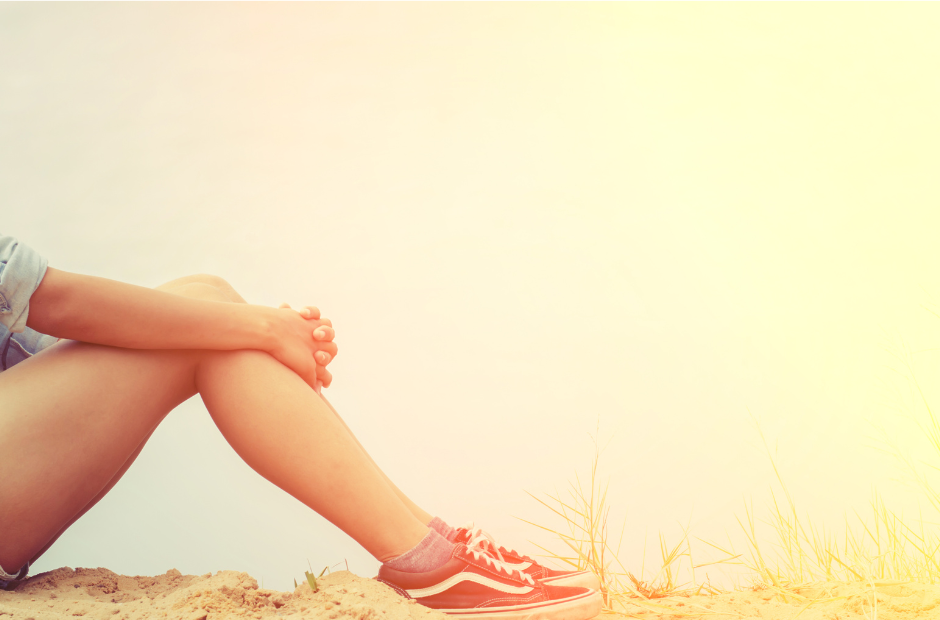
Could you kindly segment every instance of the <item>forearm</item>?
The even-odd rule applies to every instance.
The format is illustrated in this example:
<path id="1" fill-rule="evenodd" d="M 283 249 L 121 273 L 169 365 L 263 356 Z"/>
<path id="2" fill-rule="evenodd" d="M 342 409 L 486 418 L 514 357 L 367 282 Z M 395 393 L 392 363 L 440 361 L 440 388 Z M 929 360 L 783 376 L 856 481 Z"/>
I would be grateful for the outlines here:
<path id="1" fill-rule="evenodd" d="M 49 268 L 42 282 L 31 298 L 27 325 L 36 331 L 58 337 L 127 348 L 148 349 L 210 349 L 221 350 L 254 349 L 267 350 L 270 339 L 270 313 L 276 311 L 265 307 L 199 300 L 96 277 L 74 274 Z"/>

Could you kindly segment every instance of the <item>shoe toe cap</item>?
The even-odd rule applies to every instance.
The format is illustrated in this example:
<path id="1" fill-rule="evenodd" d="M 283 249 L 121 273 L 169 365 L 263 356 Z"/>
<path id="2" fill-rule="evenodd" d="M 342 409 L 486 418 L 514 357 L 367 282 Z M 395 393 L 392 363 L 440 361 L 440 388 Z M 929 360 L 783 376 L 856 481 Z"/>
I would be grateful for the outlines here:
<path id="1" fill-rule="evenodd" d="M 595 592 L 593 589 L 575 586 L 557 585 L 543 584 L 545 593 L 549 600 L 556 600 L 577 597 L 581 597 L 589 595 Z"/>

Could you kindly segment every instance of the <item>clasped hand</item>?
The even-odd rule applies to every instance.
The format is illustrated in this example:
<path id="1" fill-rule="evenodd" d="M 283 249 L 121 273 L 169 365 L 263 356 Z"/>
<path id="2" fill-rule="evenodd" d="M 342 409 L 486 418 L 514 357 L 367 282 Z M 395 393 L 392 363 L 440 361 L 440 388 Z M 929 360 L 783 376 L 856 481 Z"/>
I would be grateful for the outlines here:
<path id="1" fill-rule="evenodd" d="M 335 332 L 329 319 L 321 318 L 319 309 L 313 306 L 306 306 L 297 311 L 292 310 L 287 303 L 279 305 L 278 312 L 279 321 L 276 330 L 276 344 L 270 354 L 293 370 L 307 383 L 319 393 L 323 387 L 329 387 L 333 377 L 326 367 L 337 355 L 337 345 L 333 342 Z"/>

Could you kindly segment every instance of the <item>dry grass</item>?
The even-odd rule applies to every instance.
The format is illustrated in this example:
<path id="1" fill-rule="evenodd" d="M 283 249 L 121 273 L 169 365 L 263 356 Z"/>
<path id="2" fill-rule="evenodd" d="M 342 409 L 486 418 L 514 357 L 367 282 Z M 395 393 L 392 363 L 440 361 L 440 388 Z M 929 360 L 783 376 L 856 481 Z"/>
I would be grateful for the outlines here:
<path id="1" fill-rule="evenodd" d="M 560 539 L 571 553 L 555 553 L 541 546 L 548 556 L 573 569 L 593 571 L 599 578 L 607 611 L 639 606 L 651 611 L 669 611 L 656 600 L 699 593 L 714 594 L 721 590 L 696 577 L 696 570 L 710 564 L 744 572 L 745 588 L 773 591 L 781 601 L 800 604 L 800 613 L 811 606 L 834 600 L 830 595 L 804 596 L 799 591 L 827 592 L 829 587 L 809 587 L 829 584 L 862 583 L 870 593 L 870 601 L 863 611 L 869 620 L 878 620 L 877 588 L 907 583 L 940 585 L 940 526 L 919 514 L 916 519 L 905 518 L 890 508 L 876 489 L 866 510 L 848 512 L 837 530 L 827 529 L 800 510 L 782 475 L 759 425 L 754 422 L 776 479 L 764 517 L 759 519 L 752 502 L 745 503 L 743 515 L 733 515 L 744 537 L 745 551 L 739 554 L 732 546 L 695 538 L 709 553 L 718 552 L 719 560 L 695 565 L 688 527 L 684 528 L 678 542 L 670 545 L 660 534 L 658 568 L 647 571 L 646 554 L 628 570 L 619 555 L 626 524 L 620 527 L 616 549 L 609 540 L 607 483 L 602 485 L 597 474 L 601 452 L 595 438 L 595 449 L 588 482 L 576 477 L 566 493 L 534 498 L 563 521 L 560 529 L 532 523 Z M 891 352 L 898 363 L 895 369 L 906 390 L 893 395 L 903 414 L 915 423 L 928 455 L 920 460 L 891 440 L 882 428 L 880 450 L 894 457 L 937 518 L 940 513 L 940 419 L 934 412 L 914 370 L 913 354 L 902 346 Z"/>
<path id="2" fill-rule="evenodd" d="M 541 498 L 528 494 L 562 520 L 562 525 L 559 529 L 523 520 L 527 523 L 552 534 L 563 543 L 567 551 L 559 553 L 537 544 L 545 555 L 571 570 L 591 570 L 600 581 L 605 610 L 612 611 L 638 605 L 654 611 L 667 609 L 651 602 L 657 599 L 703 593 L 716 593 L 720 591 L 707 583 L 695 583 L 695 569 L 705 565 L 694 565 L 687 527 L 676 544 L 669 544 L 663 536 L 659 537 L 659 568 L 648 578 L 644 559 L 638 571 L 639 576 L 628 570 L 620 559 L 620 549 L 625 529 L 625 522 L 621 525 L 616 548 L 611 545 L 609 526 L 610 507 L 607 501 L 608 484 L 600 481 L 598 471 L 601 451 L 596 442 L 589 478 L 584 484 L 577 474 L 565 497 L 558 493 Z"/>
<path id="3" fill-rule="evenodd" d="M 809 584 L 824 582 L 848 583 L 859 582 L 870 584 L 873 591 L 880 585 L 910 582 L 940 584 L 940 566 L 935 558 L 940 542 L 937 532 L 920 519 L 916 528 L 908 525 L 894 512 L 888 508 L 880 495 L 874 491 L 867 517 L 855 511 L 854 520 L 846 517 L 844 527 L 838 536 L 811 521 L 809 516 L 801 517 L 794 499 L 783 479 L 768 448 L 767 453 L 780 486 L 780 494 L 772 492 L 772 510 L 766 524 L 770 526 L 771 534 L 768 538 L 760 537 L 753 506 L 745 506 L 745 520 L 737 519 L 747 539 L 748 551 L 742 562 L 750 574 L 753 584 L 772 589 L 784 600 L 799 599 L 794 591 Z M 870 616 L 877 617 L 877 603 L 873 598 Z M 762 433 L 765 449 L 767 443 Z"/>
<path id="4" fill-rule="evenodd" d="M 732 546 L 696 539 L 721 555 L 717 561 L 695 565 L 688 528 L 684 528 L 678 543 L 670 544 L 660 534 L 658 568 L 647 573 L 645 553 L 638 569 L 628 570 L 619 555 L 626 524 L 621 525 L 616 546 L 611 543 L 609 528 L 608 484 L 601 482 L 597 474 L 601 451 L 596 444 L 589 479 L 583 483 L 577 475 L 564 495 L 531 496 L 561 519 L 562 527 L 556 528 L 526 521 L 562 541 L 567 551 L 560 554 L 540 546 L 548 557 L 573 570 L 590 570 L 599 578 L 606 611 L 616 611 L 638 606 L 654 612 L 669 609 L 656 604 L 656 599 L 722 592 L 707 581 L 696 580 L 696 569 L 712 564 L 743 567 L 749 584 L 744 587 L 773 591 L 781 601 L 800 604 L 802 609 L 831 600 L 824 598 L 811 599 L 798 593 L 801 588 L 820 583 L 864 583 L 871 587 L 871 600 L 865 612 L 871 620 L 878 619 L 876 590 L 879 586 L 906 583 L 940 584 L 940 529 L 920 518 L 912 526 L 887 506 L 883 498 L 874 491 L 866 516 L 855 511 L 851 519 L 847 514 L 838 534 L 814 523 L 808 515 L 801 515 L 758 424 L 757 429 L 780 488 L 772 490 L 768 518 L 758 521 L 753 504 L 745 504 L 743 518 L 735 516 L 748 546 L 744 553 L 737 553 Z M 940 491 L 930 485 L 928 478 L 897 449 L 894 454 L 909 467 L 927 499 L 940 511 Z M 929 408 L 924 434 L 940 458 L 940 423 Z"/>
<path id="5" fill-rule="evenodd" d="M 759 536 L 753 506 L 745 506 L 745 519 L 737 521 L 746 534 L 748 553 L 744 564 L 753 576 L 753 581 L 776 589 L 783 596 L 804 584 L 815 582 L 861 582 L 870 584 L 873 590 L 880 584 L 915 583 L 940 584 L 940 565 L 937 554 L 940 549 L 940 528 L 920 515 L 915 519 L 906 519 L 888 507 L 880 494 L 875 490 L 865 514 L 854 510 L 851 518 L 847 515 L 838 536 L 814 523 L 807 514 L 801 518 L 794 499 L 777 467 L 762 431 L 758 425 L 758 431 L 779 485 L 779 493 L 772 492 L 770 518 L 765 522 L 771 526 L 769 541 Z M 899 374 L 906 380 L 922 418 L 911 415 L 928 447 L 934 462 L 914 460 L 882 431 L 883 451 L 895 457 L 932 508 L 940 514 L 940 490 L 932 484 L 929 472 L 940 471 L 940 423 L 916 378 L 910 352 L 895 352 L 895 359 L 900 362 Z M 870 616 L 877 617 L 877 602 L 873 600 Z"/>

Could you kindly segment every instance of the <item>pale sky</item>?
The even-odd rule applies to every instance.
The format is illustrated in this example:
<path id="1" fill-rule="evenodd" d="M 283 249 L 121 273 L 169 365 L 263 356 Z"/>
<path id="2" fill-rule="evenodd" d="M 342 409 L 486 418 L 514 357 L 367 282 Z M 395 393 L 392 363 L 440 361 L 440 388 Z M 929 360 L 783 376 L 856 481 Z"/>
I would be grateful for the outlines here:
<path id="1" fill-rule="evenodd" d="M 526 494 L 550 492 L 587 473 L 595 428 L 608 446 L 601 463 L 616 521 L 626 516 L 623 561 L 638 568 L 644 534 L 676 536 L 681 522 L 702 538 L 741 540 L 736 523 L 748 498 L 763 512 L 774 477 L 750 416 L 759 419 L 801 509 L 834 530 L 852 510 L 865 510 L 873 484 L 907 511 L 918 505 L 895 481 L 901 471 L 870 446 L 871 421 L 892 427 L 905 449 L 916 450 L 915 428 L 895 415 L 910 399 L 891 353 L 906 345 L 928 398 L 940 396 L 939 319 L 924 308 L 939 300 L 937 247 L 940 145 L 940 7 L 929 4 L 0 4 L 0 229 L 36 248 L 55 267 L 149 286 L 200 271 L 224 276 L 252 303 L 316 304 L 335 322 L 340 350 L 328 396 L 378 463 L 423 507 L 456 525 L 473 519 L 508 545 L 530 551 L 551 539 L 515 517 L 558 524 Z M 55 545 L 33 570 L 95 565 L 130 574 L 246 570 L 270 587 L 285 588 L 308 567 L 342 564 L 371 577 L 378 566 L 354 541 L 249 470 L 226 445 L 197 398 L 172 413 L 119 486 Z"/>

